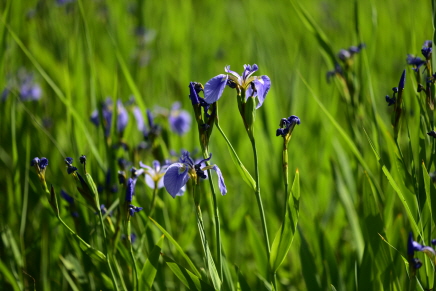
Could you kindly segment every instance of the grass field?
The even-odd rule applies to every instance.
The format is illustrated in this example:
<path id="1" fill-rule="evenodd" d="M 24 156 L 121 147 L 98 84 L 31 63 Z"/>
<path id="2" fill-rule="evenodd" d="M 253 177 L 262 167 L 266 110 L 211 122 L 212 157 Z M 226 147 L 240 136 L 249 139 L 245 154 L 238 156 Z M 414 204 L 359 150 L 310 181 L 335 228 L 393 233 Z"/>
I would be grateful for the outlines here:
<path id="1" fill-rule="evenodd" d="M 0 5 L 0 290 L 312 290 L 433 290 L 436 256 L 430 241 L 436 237 L 435 138 L 427 134 L 434 130 L 435 77 L 432 68 L 436 55 L 421 53 L 425 40 L 434 40 L 433 1 L 275 1 L 207 1 L 1 0 Z M 207 114 L 190 99 L 190 82 L 200 82 L 207 90 L 210 78 L 226 73 L 225 66 L 241 75 L 245 64 L 259 65 L 253 76 L 268 76 L 272 83 L 263 104 L 255 110 L 255 122 L 250 107 L 261 98 L 259 78 L 248 84 L 229 83 L 218 102 L 212 104 Z M 130 168 L 141 169 L 140 162 L 151 167 L 155 160 L 167 165 L 177 162 L 183 150 L 188 150 L 195 164 L 212 153 L 210 164 L 219 166 L 228 192 L 222 196 L 215 171 L 208 171 L 208 180 L 200 179 L 201 171 L 185 163 L 178 173 L 187 168 L 191 175 L 184 194 L 173 199 L 165 187 L 156 187 L 158 179 L 171 183 L 168 171 L 164 178 L 148 168 L 135 179 Z M 290 126 L 288 152 L 283 152 L 284 138 L 275 135 L 282 118 L 297 115 L 302 124 Z M 418 68 L 407 63 L 408 53 L 421 58 Z M 125 201 L 131 185 L 135 189 L 132 201 Z M 144 208 L 133 215 L 129 204 Z M 289 174 L 283 172 L 283 156 L 288 163 Z M 48 166 L 38 161 L 33 158 L 48 158 Z M 256 99 L 246 91 L 256 87 Z M 86 155 L 86 170 L 78 160 Z M 146 176 L 156 178 L 148 187 Z M 400 80 L 405 69 L 404 90 Z M 176 119 L 183 130 L 175 128 Z M 64 159 L 73 157 L 69 166 Z M 392 87 L 399 87 L 394 96 Z M 197 126 L 198 121 L 210 124 Z"/>

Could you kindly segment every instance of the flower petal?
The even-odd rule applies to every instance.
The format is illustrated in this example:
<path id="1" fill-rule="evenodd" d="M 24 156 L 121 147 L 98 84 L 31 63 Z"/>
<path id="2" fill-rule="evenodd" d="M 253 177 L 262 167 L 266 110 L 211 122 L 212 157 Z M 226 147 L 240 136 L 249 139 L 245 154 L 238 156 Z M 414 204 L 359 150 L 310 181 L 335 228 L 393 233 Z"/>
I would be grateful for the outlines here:
<path id="1" fill-rule="evenodd" d="M 253 64 L 253 66 L 248 65 L 244 65 L 244 69 L 243 76 L 242 75 L 243 80 L 247 80 L 252 74 L 258 70 L 258 66 L 255 64 Z"/>
<path id="2" fill-rule="evenodd" d="M 256 109 L 260 107 L 263 103 L 269 90 L 271 86 L 271 82 L 269 77 L 265 75 L 264 75 L 253 81 L 255 85 L 257 91 L 258 105 L 257 103 Z"/>
<path id="3" fill-rule="evenodd" d="M 205 84 L 204 91 L 205 98 L 203 99 L 207 102 L 205 103 L 211 104 L 215 102 L 220 98 L 227 83 L 228 75 L 221 74 L 217 76 L 216 76 L 211 79 Z"/>
<path id="4" fill-rule="evenodd" d="M 181 189 L 187 182 L 189 179 L 188 169 L 187 168 L 184 164 L 180 163 L 174 163 L 168 167 L 163 179 L 164 181 L 163 182 L 166 189 L 173 198 L 175 198 Z"/>
<path id="5" fill-rule="evenodd" d="M 224 195 L 227 193 L 227 189 L 225 184 L 224 179 L 220 170 L 218 167 L 219 166 L 214 165 L 211 169 L 215 171 L 217 171 L 216 172 L 218 176 L 218 184 L 221 194 Z"/>
<path id="6" fill-rule="evenodd" d="M 241 76 L 237 73 L 231 70 L 230 69 L 230 65 L 229 65 L 225 67 L 225 72 L 232 74 L 238 81 L 239 86 L 240 85 L 242 84 L 242 80 L 243 80 Z"/>

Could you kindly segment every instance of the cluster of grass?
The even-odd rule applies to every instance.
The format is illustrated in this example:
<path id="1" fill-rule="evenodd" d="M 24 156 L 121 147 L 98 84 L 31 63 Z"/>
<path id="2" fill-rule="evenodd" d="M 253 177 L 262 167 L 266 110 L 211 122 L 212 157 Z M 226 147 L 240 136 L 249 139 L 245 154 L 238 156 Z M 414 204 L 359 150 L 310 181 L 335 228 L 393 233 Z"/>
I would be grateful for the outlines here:
<path id="1" fill-rule="evenodd" d="M 419 55 L 423 41 L 433 39 L 432 2 L 393 1 L 277 1 L 102 1 L 35 1 L 5 0 L 0 2 L 0 90 L 7 89 L 0 99 L 0 290 L 114 290 L 111 272 L 100 253 L 92 256 L 57 219 L 30 161 L 35 157 L 49 158 L 45 179 L 55 190 L 62 220 L 95 249 L 105 252 L 101 221 L 90 204 L 79 194 L 73 177 L 67 173 L 64 158 L 73 157 L 78 168 L 78 156 L 87 155 L 87 170 L 97 185 L 104 186 L 99 199 L 109 210 L 103 218 L 107 229 L 116 224 L 125 189 L 110 190 L 117 182 L 118 158 L 123 158 L 139 169 L 139 160 L 149 165 L 156 159 L 170 159 L 172 151 L 187 150 L 200 159 L 200 147 L 195 119 L 189 132 L 180 136 L 171 131 L 167 115 L 174 101 L 180 101 L 183 109 L 193 114 L 188 87 L 190 81 L 205 83 L 212 77 L 222 73 L 225 65 L 240 73 L 244 64 L 258 64 L 260 75 L 268 75 L 272 84 L 264 105 L 257 110 L 254 128 L 259 157 L 259 169 L 263 203 L 271 244 L 284 219 L 286 197 L 282 171 L 282 138 L 274 136 L 281 119 L 296 114 L 301 120 L 289 144 L 290 188 L 299 171 L 300 194 L 298 223 L 290 250 L 273 279 L 263 244 L 262 224 L 253 190 L 244 180 L 224 139 L 214 127 L 208 148 L 222 172 L 228 189 L 227 195 L 216 197 L 220 216 L 223 268 L 218 275 L 223 282 L 221 290 L 363 290 L 430 290 L 434 285 L 434 261 L 421 253 L 415 254 L 424 264 L 418 271 L 410 267 L 407 246 L 408 232 L 413 231 L 415 240 L 427 246 L 435 236 L 433 207 L 435 189 L 429 174 L 436 170 L 434 138 L 425 134 L 434 129 L 433 111 L 428 109 L 424 94 L 417 92 L 416 74 L 406 62 L 407 53 Z M 143 290 L 217 290 L 198 229 L 191 190 L 173 200 L 163 187 L 154 199 L 142 176 L 136 184 L 134 204 L 145 208 L 131 219 L 131 230 L 137 237 L 132 246 L 140 277 L 137 283 L 125 227 L 108 244 L 113 270 L 119 290 L 131 290 L 138 285 Z M 234 91 L 226 89 L 219 103 L 219 122 L 242 162 L 254 178 L 255 174 L 251 145 L 239 113 Z M 102 127 L 93 125 L 89 117 L 108 96 L 126 103 L 134 96 L 135 103 L 127 106 L 130 121 L 121 137 L 113 125 L 108 139 Z M 203 182 L 201 204 L 205 229 L 213 259 L 218 262 L 213 200 L 207 183 Z M 334 68 L 338 50 L 361 43 L 367 45 L 354 57 L 347 76 L 349 83 L 337 75 L 327 82 L 326 73 Z M 161 132 L 153 145 L 138 131 L 132 111 L 136 105 L 145 119 L 147 108 L 155 113 Z M 404 68 L 406 76 L 398 138 L 390 122 L 396 106 L 389 107 L 384 98 L 397 85 Z M 20 93 L 20 77 L 30 73 L 43 92 L 38 101 L 24 101 Z M 73 196 L 78 217 L 72 217 L 70 205 L 59 196 L 62 189 Z"/>

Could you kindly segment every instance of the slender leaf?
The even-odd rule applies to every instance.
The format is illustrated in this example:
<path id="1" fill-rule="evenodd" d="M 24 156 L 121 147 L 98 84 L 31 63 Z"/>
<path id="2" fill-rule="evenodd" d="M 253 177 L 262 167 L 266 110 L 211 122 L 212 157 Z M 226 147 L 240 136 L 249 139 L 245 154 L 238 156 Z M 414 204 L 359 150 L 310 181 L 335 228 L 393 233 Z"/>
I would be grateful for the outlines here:
<path id="1" fill-rule="evenodd" d="M 163 234 L 152 250 L 149 255 L 140 273 L 140 289 L 143 290 L 151 290 L 157 271 L 158 262 L 162 248 L 163 241 L 165 236 Z"/>
<path id="2" fill-rule="evenodd" d="M 206 291 L 211 290 L 211 291 L 215 290 L 214 288 L 203 281 L 197 276 L 188 270 L 184 268 L 175 262 L 167 256 L 163 255 L 163 258 L 166 263 L 172 271 L 183 284 L 190 290 Z"/>
<path id="3" fill-rule="evenodd" d="M 201 274 L 200 273 L 195 266 L 191 260 L 186 254 L 183 250 L 182 248 L 172 236 L 158 223 L 153 219 L 150 216 L 149 218 L 163 233 L 168 240 L 174 245 L 177 250 L 182 256 L 186 261 L 188 264 L 192 269 L 192 270 L 197 277 L 201 278 Z"/>

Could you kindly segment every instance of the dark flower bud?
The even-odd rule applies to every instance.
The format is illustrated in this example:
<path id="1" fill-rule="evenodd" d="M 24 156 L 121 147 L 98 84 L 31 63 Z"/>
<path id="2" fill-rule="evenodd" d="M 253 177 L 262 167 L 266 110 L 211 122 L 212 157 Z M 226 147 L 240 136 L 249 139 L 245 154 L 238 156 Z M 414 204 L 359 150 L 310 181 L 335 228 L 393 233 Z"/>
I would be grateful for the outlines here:
<path id="1" fill-rule="evenodd" d="M 427 133 L 427 134 L 432 137 L 435 138 L 436 138 L 436 132 L 433 130 Z"/>
<path id="2" fill-rule="evenodd" d="M 41 170 L 45 169 L 48 165 L 48 159 L 44 157 L 42 158 L 41 158 L 39 162 L 39 166 Z"/>
<path id="3" fill-rule="evenodd" d="M 79 160 L 81 164 L 84 164 L 86 161 L 86 157 L 87 156 L 84 155 L 80 156 Z"/>
<path id="4" fill-rule="evenodd" d="M 65 161 L 66 165 L 71 165 L 73 161 L 73 158 L 69 157 L 65 158 Z"/>

